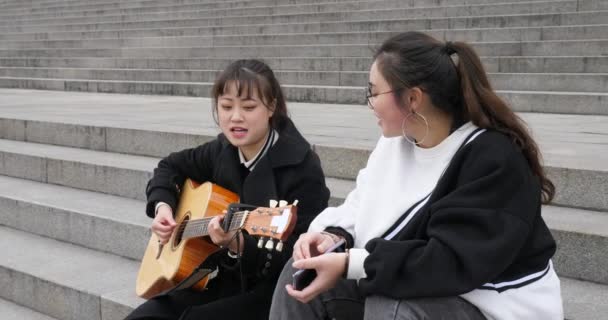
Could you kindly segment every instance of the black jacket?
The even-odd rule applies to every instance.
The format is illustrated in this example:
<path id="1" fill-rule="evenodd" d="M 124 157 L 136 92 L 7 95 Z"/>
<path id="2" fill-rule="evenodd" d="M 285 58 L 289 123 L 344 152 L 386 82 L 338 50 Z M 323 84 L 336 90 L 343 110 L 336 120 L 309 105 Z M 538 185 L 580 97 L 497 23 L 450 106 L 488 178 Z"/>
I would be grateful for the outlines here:
<path id="1" fill-rule="evenodd" d="M 319 158 L 308 143 L 297 130 L 290 120 L 285 128 L 279 132 L 279 139 L 266 155 L 262 157 L 250 173 L 244 175 L 238 154 L 238 149 L 230 144 L 222 133 L 212 141 L 195 148 L 173 153 L 160 161 L 146 189 L 148 202 L 146 211 L 148 216 L 153 217 L 155 205 L 158 201 L 167 202 L 175 211 L 180 189 L 187 177 L 199 182 L 210 181 L 238 194 L 242 203 L 267 207 L 270 199 L 285 200 L 290 203 L 299 199 L 297 223 L 294 231 L 285 244 L 282 253 L 257 248 L 257 239 L 244 233 L 245 242 L 242 259 L 242 270 L 246 279 L 246 289 L 249 293 L 253 292 L 258 304 L 263 300 L 269 310 L 271 297 L 279 275 L 285 262 L 291 257 L 293 245 L 301 233 L 305 232 L 313 218 L 327 206 L 329 195 Z M 219 277 L 211 281 L 220 281 L 222 285 L 222 296 L 236 295 L 241 292 L 240 271 L 235 265 L 236 260 L 225 256 L 224 263 L 235 268 L 221 268 Z M 235 308 L 247 308 L 245 303 Z"/>

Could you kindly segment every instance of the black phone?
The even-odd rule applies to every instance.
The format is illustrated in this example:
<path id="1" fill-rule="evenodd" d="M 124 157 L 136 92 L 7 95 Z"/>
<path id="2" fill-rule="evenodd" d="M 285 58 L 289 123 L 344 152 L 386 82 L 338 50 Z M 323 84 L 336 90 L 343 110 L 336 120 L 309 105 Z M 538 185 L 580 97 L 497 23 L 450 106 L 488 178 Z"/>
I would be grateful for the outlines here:
<path id="1" fill-rule="evenodd" d="M 298 269 L 293 275 L 292 285 L 295 290 L 302 290 L 309 285 L 315 279 L 317 274 L 315 269 Z M 338 251 L 345 243 L 344 239 L 342 239 L 336 243 L 325 251 L 323 254 Z"/>

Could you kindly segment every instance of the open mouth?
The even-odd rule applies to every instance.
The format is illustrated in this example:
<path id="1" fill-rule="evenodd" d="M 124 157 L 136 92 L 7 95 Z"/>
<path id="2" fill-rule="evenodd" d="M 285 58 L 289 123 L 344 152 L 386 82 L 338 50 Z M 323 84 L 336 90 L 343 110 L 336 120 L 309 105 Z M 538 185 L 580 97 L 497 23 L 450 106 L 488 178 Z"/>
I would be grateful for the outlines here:
<path id="1" fill-rule="evenodd" d="M 234 127 L 230 129 L 230 130 L 234 136 L 238 138 L 243 137 L 247 134 L 248 130 L 244 128 L 238 127 Z"/>

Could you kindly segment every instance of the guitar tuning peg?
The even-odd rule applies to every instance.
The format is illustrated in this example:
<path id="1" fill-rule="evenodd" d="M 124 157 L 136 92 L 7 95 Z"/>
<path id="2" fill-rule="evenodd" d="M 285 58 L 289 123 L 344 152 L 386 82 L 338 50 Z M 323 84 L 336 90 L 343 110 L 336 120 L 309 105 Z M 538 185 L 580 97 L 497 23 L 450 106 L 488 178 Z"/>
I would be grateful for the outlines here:
<path id="1" fill-rule="evenodd" d="M 264 238 L 263 237 L 259 239 L 257 247 L 261 249 L 263 246 L 264 242 Z"/>
<path id="2" fill-rule="evenodd" d="M 269 202 L 269 206 L 270 208 L 274 208 L 277 207 L 278 202 L 276 201 L 278 200 L 270 200 Z"/>
<path id="3" fill-rule="evenodd" d="M 279 207 L 285 207 L 287 205 L 287 201 L 283 200 L 280 200 L 279 203 Z"/>
<path id="4" fill-rule="evenodd" d="M 282 252 L 283 246 L 283 242 L 281 241 L 280 240 L 277 244 L 275 249 L 277 250 L 275 251 Z"/>
<path id="5" fill-rule="evenodd" d="M 265 248 L 268 250 L 272 250 L 274 247 L 274 242 L 271 238 L 266 244 Z"/>
<path id="6" fill-rule="evenodd" d="M 292 205 L 295 207 L 296 205 L 297 207 L 297 205 L 299 202 L 300 201 L 296 199 L 293 203 Z"/>

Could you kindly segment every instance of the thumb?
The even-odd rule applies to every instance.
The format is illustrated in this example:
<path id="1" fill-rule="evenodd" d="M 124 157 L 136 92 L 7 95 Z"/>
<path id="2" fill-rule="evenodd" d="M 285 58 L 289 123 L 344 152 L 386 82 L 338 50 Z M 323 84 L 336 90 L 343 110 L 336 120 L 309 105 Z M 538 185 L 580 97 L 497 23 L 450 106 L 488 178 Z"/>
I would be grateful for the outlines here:
<path id="1" fill-rule="evenodd" d="M 168 215 L 165 219 L 166 223 L 170 226 L 172 226 L 176 225 L 175 219 L 170 215 Z"/>

